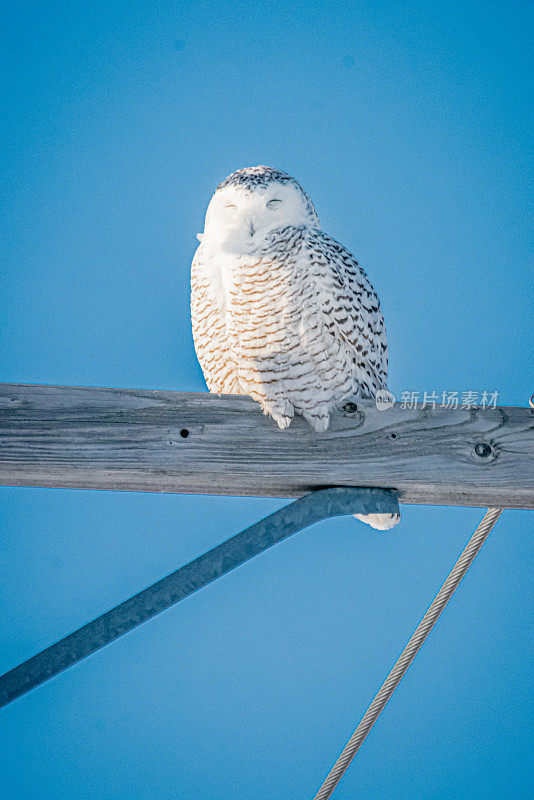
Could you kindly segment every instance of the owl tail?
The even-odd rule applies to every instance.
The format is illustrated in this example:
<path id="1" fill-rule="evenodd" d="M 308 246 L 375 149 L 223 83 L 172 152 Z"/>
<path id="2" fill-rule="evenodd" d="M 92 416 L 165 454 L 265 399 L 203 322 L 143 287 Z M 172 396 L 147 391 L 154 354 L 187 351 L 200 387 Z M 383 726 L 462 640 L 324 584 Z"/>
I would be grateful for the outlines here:
<path id="1" fill-rule="evenodd" d="M 374 529 L 383 531 L 392 529 L 395 526 L 400 522 L 401 515 L 398 513 L 392 514 L 376 513 L 367 515 L 358 514 L 352 515 L 357 519 L 369 525 Z"/>

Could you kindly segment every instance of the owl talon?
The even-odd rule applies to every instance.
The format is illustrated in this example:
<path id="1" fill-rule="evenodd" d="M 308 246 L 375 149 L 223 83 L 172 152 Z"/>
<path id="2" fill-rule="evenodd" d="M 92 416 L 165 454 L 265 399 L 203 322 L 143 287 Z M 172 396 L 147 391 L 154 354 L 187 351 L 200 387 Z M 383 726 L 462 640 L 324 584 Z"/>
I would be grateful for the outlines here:
<path id="1" fill-rule="evenodd" d="M 277 423 L 278 426 L 281 430 L 286 429 L 290 426 L 291 422 L 292 421 L 290 417 L 278 417 L 274 418 Z"/>

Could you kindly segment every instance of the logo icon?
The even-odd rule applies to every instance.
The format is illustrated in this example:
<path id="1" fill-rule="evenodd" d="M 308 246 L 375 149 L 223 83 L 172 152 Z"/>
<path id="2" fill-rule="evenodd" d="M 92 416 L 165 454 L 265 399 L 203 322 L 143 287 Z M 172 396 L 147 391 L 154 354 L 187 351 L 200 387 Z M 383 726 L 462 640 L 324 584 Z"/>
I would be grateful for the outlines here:
<path id="1" fill-rule="evenodd" d="M 375 400 L 377 409 L 381 411 L 387 410 L 393 406 L 395 402 L 395 396 L 387 390 L 378 390 L 376 394 Z"/>

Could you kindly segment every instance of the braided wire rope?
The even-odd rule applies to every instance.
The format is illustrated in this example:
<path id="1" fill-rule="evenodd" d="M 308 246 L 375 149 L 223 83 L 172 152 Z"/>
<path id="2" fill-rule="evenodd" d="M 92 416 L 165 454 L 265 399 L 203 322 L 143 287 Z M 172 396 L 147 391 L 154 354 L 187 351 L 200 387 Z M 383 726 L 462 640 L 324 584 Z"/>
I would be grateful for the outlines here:
<path id="1" fill-rule="evenodd" d="M 421 621 L 367 710 L 359 724 L 313 800 L 328 800 L 331 796 L 348 767 L 412 662 L 479 551 L 502 513 L 503 509 L 489 508 L 486 512 L 474 533 Z"/>

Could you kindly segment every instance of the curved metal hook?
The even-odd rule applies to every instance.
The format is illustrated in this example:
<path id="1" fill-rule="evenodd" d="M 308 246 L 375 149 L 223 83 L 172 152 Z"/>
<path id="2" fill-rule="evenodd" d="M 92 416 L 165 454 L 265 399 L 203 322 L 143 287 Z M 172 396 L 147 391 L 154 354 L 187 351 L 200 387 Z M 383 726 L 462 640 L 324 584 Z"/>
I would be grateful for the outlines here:
<path id="1" fill-rule="evenodd" d="M 315 491 L 291 503 L 229 539 L 70 634 L 0 677 L 0 707 L 7 704 L 128 632 L 243 563 L 293 534 L 323 519 L 349 514 L 399 513 L 397 491 L 387 489 L 338 487 Z"/>

